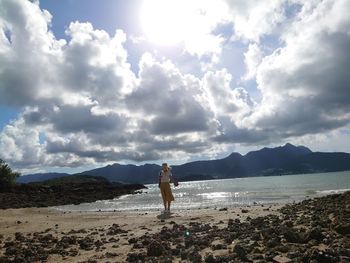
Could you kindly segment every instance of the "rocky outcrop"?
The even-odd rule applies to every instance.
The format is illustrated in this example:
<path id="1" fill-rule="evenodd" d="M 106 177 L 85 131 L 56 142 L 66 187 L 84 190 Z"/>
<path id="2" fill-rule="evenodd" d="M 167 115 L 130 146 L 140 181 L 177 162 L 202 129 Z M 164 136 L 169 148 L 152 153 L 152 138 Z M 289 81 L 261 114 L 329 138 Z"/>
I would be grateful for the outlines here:
<path id="1" fill-rule="evenodd" d="M 19 184 L 0 192 L 0 209 L 34 207 L 44 207 L 71 204 L 78 204 L 88 202 L 94 202 L 98 200 L 104 200 L 111 199 L 126 194 L 131 194 L 140 189 L 145 188 L 145 186 L 140 184 L 118 184 L 101 181 L 101 182 L 68 183 L 54 185 L 36 184 Z"/>

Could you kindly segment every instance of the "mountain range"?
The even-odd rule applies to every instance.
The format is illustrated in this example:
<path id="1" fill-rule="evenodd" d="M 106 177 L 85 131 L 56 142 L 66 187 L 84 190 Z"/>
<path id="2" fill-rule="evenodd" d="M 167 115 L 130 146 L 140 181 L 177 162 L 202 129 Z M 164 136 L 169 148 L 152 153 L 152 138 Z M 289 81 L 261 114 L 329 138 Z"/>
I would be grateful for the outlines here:
<path id="1" fill-rule="evenodd" d="M 244 177 L 267 176 L 294 174 L 343 171 L 350 170 L 350 153 L 332 152 L 313 152 L 305 146 L 297 146 L 287 143 L 286 145 L 274 148 L 264 148 L 256 151 L 252 151 L 244 155 L 235 152 L 222 159 L 198 161 L 191 162 L 180 165 L 172 166 L 172 171 L 179 181 L 188 181 L 201 180 L 220 179 Z M 101 176 L 112 182 L 133 183 L 156 183 L 161 166 L 155 164 L 135 165 L 123 165 L 118 163 L 80 173 L 73 175 L 82 175 Z M 47 180 L 71 175 L 70 174 L 60 173 L 42 173 L 36 174 L 25 175 L 18 178 L 18 182 L 24 183 Z"/>

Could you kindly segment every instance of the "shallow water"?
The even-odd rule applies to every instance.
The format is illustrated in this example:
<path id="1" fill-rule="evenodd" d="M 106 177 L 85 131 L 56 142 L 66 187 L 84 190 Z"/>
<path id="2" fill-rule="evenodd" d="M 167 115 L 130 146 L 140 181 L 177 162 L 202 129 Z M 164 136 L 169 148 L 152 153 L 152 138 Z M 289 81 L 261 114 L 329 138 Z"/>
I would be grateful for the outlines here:
<path id="1" fill-rule="evenodd" d="M 302 200 L 306 198 L 344 192 L 350 190 L 350 171 L 343 172 L 293 175 L 281 176 L 257 177 L 216 180 L 203 181 L 183 182 L 177 188 L 172 187 L 174 196 L 176 201 L 173 204 L 173 209 L 203 208 L 237 206 L 258 204 L 284 203 Z M 67 211 L 131 211 L 133 210 L 146 211 L 162 209 L 162 203 L 161 198 L 157 184 L 149 184 L 147 189 L 142 190 L 140 194 L 122 196 L 118 198 L 77 205 L 68 205 L 56 207 L 57 209 Z"/>

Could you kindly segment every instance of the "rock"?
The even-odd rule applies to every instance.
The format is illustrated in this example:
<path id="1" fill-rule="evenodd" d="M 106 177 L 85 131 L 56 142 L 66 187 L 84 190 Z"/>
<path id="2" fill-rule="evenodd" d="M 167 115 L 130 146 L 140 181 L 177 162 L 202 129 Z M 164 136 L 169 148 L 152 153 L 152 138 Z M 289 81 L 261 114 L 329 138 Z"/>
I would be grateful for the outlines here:
<path id="1" fill-rule="evenodd" d="M 78 255 L 79 253 L 77 249 L 72 248 L 72 249 L 69 250 L 69 256 L 74 257 Z"/>
<path id="2" fill-rule="evenodd" d="M 47 234 L 45 235 L 41 235 L 39 236 L 39 240 L 40 242 L 45 244 L 50 243 L 57 243 L 58 240 L 51 234 Z"/>
<path id="3" fill-rule="evenodd" d="M 171 250 L 171 254 L 174 256 L 179 256 L 180 254 L 180 250 L 177 246 L 176 248 L 172 248 Z"/>
<path id="4" fill-rule="evenodd" d="M 247 253 L 245 249 L 240 244 L 236 244 L 233 251 L 235 252 L 240 259 L 244 261 L 245 260 L 247 259 L 246 254 L 247 256 Z"/>
<path id="5" fill-rule="evenodd" d="M 137 243 L 137 239 L 135 238 L 130 238 L 128 241 L 129 244 L 132 244 Z"/>
<path id="6" fill-rule="evenodd" d="M 91 250 L 93 249 L 94 241 L 93 239 L 89 237 L 86 237 L 78 241 L 79 244 L 81 249 L 86 250 Z"/>
<path id="7" fill-rule="evenodd" d="M 261 235 L 262 235 L 264 239 L 268 240 L 271 239 L 272 236 L 274 236 L 274 229 L 269 227 L 265 228 L 261 230 Z"/>
<path id="8" fill-rule="evenodd" d="M 138 242 L 139 243 L 134 243 L 133 248 L 135 249 L 139 249 L 144 248 L 143 244 Z"/>
<path id="9" fill-rule="evenodd" d="M 219 211 L 225 211 L 229 210 L 225 207 L 226 208 L 220 208 Z"/>
<path id="10" fill-rule="evenodd" d="M 342 235 L 349 235 L 350 233 L 350 224 L 339 224 L 334 226 L 334 230 L 338 233 Z"/>
<path id="11" fill-rule="evenodd" d="M 264 226 L 265 222 L 265 219 L 262 217 L 259 217 L 252 219 L 250 222 L 251 225 L 258 229 L 260 229 Z"/>
<path id="12" fill-rule="evenodd" d="M 5 253 L 6 256 L 12 256 L 16 255 L 20 253 L 21 248 L 17 246 L 10 246 L 6 248 Z"/>
<path id="13" fill-rule="evenodd" d="M 74 245 L 77 244 L 77 240 L 76 236 L 63 236 L 59 242 L 63 244 L 65 243 L 70 245 Z"/>
<path id="14" fill-rule="evenodd" d="M 294 243 L 300 243 L 298 244 L 306 243 L 306 239 L 304 235 L 301 233 L 297 232 L 297 230 L 292 228 L 285 230 L 283 235 L 287 242 Z"/>
<path id="15" fill-rule="evenodd" d="M 94 242 L 94 245 L 98 248 L 102 246 L 103 246 L 104 243 L 100 240 L 98 240 Z"/>
<path id="16" fill-rule="evenodd" d="M 255 241 L 257 241 L 261 240 L 261 237 L 259 232 L 256 232 L 252 234 L 251 239 Z"/>
<path id="17" fill-rule="evenodd" d="M 114 243 L 119 241 L 120 239 L 119 238 L 117 239 L 113 237 L 109 239 L 108 238 L 108 242 L 104 239 L 100 239 L 105 243 L 109 243 L 107 242 L 111 243 Z"/>
<path id="18" fill-rule="evenodd" d="M 270 248 L 273 248 L 279 245 L 280 245 L 280 238 L 278 237 L 274 237 L 272 238 L 266 242 L 266 246 Z"/>
<path id="19" fill-rule="evenodd" d="M 338 256 L 332 251 L 320 251 L 317 249 L 311 249 L 304 254 L 303 258 L 303 262 L 318 262 L 333 263 L 340 262 L 339 260 L 339 256 Z"/>
<path id="20" fill-rule="evenodd" d="M 111 235 L 124 234 L 128 232 L 126 231 L 121 229 L 118 224 L 114 224 L 108 229 L 107 234 L 107 235 Z"/>
<path id="21" fill-rule="evenodd" d="M 145 262 L 146 256 L 146 254 L 144 253 L 128 253 L 127 257 L 127 261 L 130 262 Z"/>
<path id="22" fill-rule="evenodd" d="M 119 254 L 118 253 L 108 252 L 105 254 L 106 259 L 107 258 L 113 258 L 118 256 Z"/>
<path id="23" fill-rule="evenodd" d="M 24 235 L 22 234 L 23 233 L 17 232 L 15 234 L 15 240 L 18 241 L 24 241 L 25 239 Z"/>
<path id="24" fill-rule="evenodd" d="M 281 252 L 281 253 L 285 253 L 289 252 L 290 247 L 288 246 L 280 245 L 276 247 L 275 250 Z"/>
<path id="25" fill-rule="evenodd" d="M 211 254 L 207 256 L 206 256 L 204 261 L 206 262 L 204 263 L 217 263 L 217 261 L 216 260 L 212 254 Z"/>
<path id="26" fill-rule="evenodd" d="M 241 212 L 244 213 L 248 213 L 250 211 L 246 209 L 241 209 Z"/>
<path id="27" fill-rule="evenodd" d="M 159 241 L 155 240 L 156 241 L 152 241 L 147 247 L 147 256 L 153 256 L 158 257 L 162 255 L 165 251 L 165 249 L 164 247 Z"/>
<path id="28" fill-rule="evenodd" d="M 307 240 L 311 240 L 313 239 L 318 241 L 322 241 L 325 237 L 322 233 L 321 228 L 319 227 L 315 227 L 308 233 L 307 234 L 306 240 L 307 238 Z"/>
<path id="29" fill-rule="evenodd" d="M 44 207 L 70 204 L 89 203 L 99 200 L 112 199 L 120 195 L 133 193 L 139 189 L 145 188 L 145 186 L 138 184 L 129 185 L 109 183 L 107 180 L 94 178 L 90 181 L 86 181 L 87 177 L 84 176 L 84 179 L 75 178 L 70 176 L 74 180 L 67 182 L 62 182 L 56 185 L 49 186 L 44 182 L 33 184 L 17 184 L 11 187 L 11 191 L 4 192 L 0 189 L 0 209 L 31 207 Z M 17 221 L 19 224 L 23 222 Z"/>
<path id="30" fill-rule="evenodd" d="M 289 258 L 285 256 L 278 255 L 273 258 L 273 262 L 278 263 L 288 263 L 293 261 Z"/>
<path id="31" fill-rule="evenodd" d="M 187 254 L 187 258 L 188 258 L 190 262 L 196 263 L 200 263 L 202 262 L 202 258 L 200 254 L 199 253 L 198 249 L 196 247 L 192 247 L 188 250 Z"/>

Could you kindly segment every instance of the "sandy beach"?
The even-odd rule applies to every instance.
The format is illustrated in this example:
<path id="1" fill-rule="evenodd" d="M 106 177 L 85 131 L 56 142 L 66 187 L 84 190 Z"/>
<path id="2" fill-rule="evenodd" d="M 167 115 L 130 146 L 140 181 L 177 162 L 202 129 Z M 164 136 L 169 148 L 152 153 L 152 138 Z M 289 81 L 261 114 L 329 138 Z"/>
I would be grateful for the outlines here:
<path id="1" fill-rule="evenodd" d="M 174 209 L 170 216 L 164 216 L 160 211 L 148 212 L 64 212 L 51 208 L 30 208 L 1 210 L 0 221 L 0 262 L 109 262 L 253 262 L 298 262 L 307 258 L 306 262 L 321 262 L 316 260 L 325 257 L 329 260 L 324 262 L 349 262 L 350 256 L 349 243 L 349 193 L 345 194 L 304 201 L 298 204 L 265 206 L 259 205 L 244 207 L 213 209 L 179 210 Z"/>

